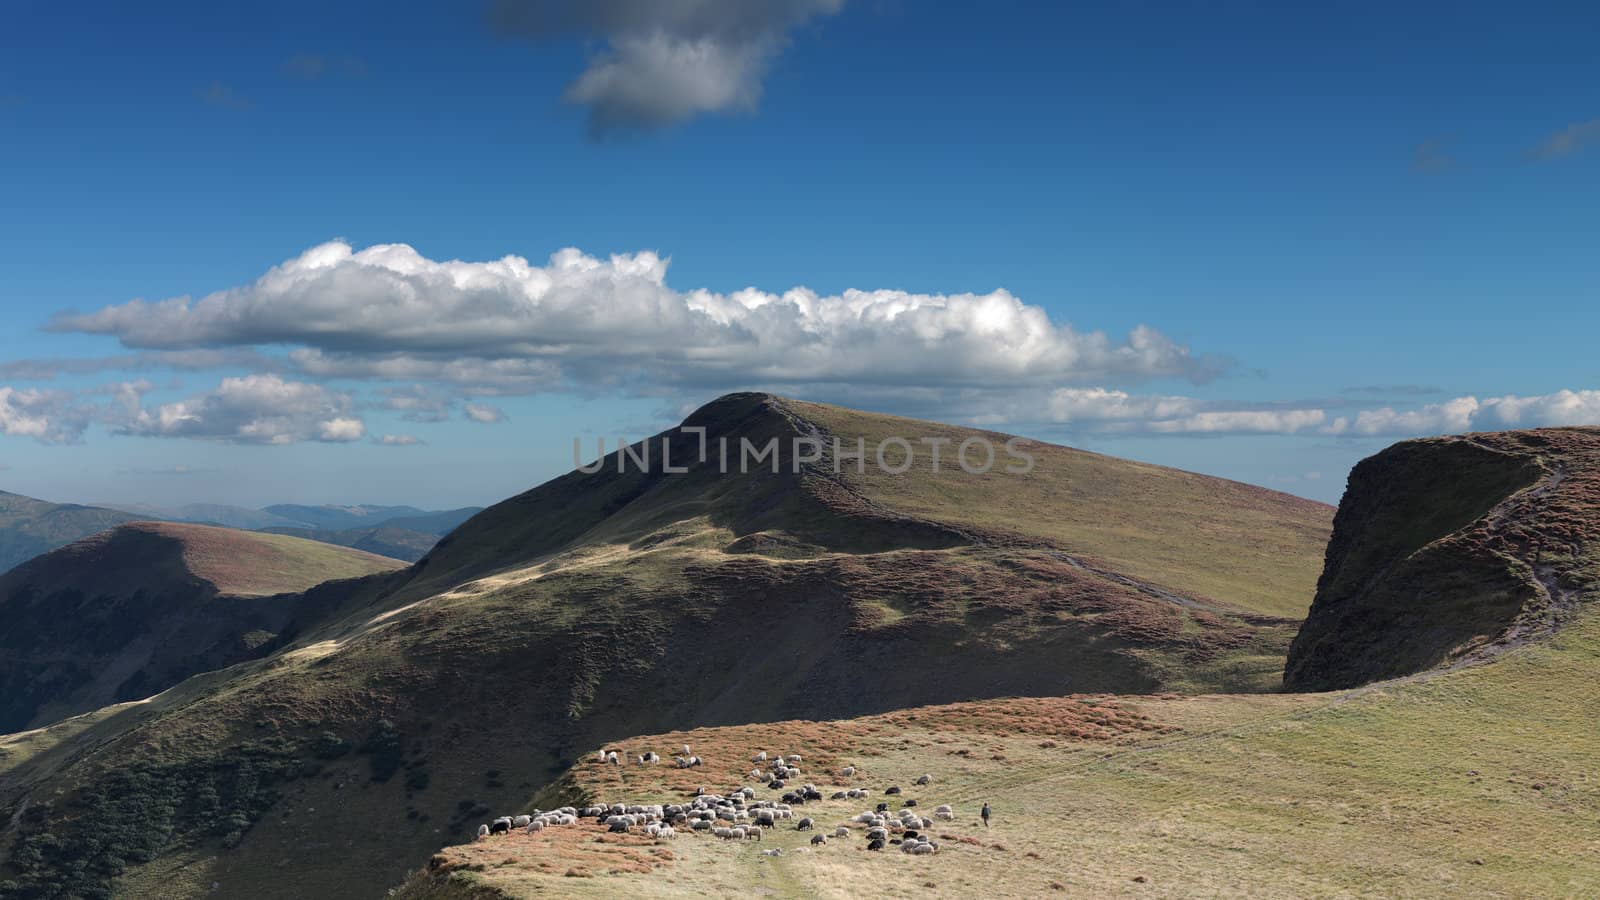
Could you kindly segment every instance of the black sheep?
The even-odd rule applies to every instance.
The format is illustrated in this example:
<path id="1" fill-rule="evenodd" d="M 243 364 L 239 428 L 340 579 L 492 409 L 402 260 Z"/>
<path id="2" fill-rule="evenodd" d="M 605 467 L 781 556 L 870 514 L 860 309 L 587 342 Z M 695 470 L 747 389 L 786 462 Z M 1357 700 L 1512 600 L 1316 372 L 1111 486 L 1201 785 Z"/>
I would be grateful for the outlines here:
<path id="1" fill-rule="evenodd" d="M 891 786 L 885 790 L 885 795 L 897 795 L 902 793 L 901 788 L 897 786 Z"/>
<path id="2" fill-rule="evenodd" d="M 884 840 L 881 838 L 873 838 L 867 845 L 866 849 L 870 851 L 881 851 L 885 844 Z"/>
<path id="3" fill-rule="evenodd" d="M 918 805 L 918 801 L 914 799 L 909 799 L 904 802 L 903 806 L 908 808 L 912 807 L 916 807 Z"/>
<path id="4" fill-rule="evenodd" d="M 509 821 L 496 821 L 491 825 L 490 834 L 508 834 L 511 826 Z"/>
<path id="5" fill-rule="evenodd" d="M 876 812 L 881 813 L 885 813 L 888 809 L 888 804 L 880 802 L 876 806 Z"/>

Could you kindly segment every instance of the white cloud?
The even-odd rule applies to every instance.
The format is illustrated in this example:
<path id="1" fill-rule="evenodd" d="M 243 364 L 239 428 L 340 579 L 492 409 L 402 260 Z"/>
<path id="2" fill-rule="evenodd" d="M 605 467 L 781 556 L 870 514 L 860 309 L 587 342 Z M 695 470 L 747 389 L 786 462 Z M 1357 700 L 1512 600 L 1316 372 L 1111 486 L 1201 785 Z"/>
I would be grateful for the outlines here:
<path id="1" fill-rule="evenodd" d="M 350 396 L 315 384 L 290 381 L 268 374 L 224 379 L 215 391 L 148 409 L 141 407 L 123 419 L 118 430 L 127 435 L 196 438 L 234 443 L 279 445 L 308 441 L 339 443 L 361 440 L 366 430 L 362 421 L 352 413 L 353 405 Z"/>
<path id="2" fill-rule="evenodd" d="M 374 438 L 373 443 L 383 446 L 399 447 L 406 446 L 418 446 L 425 443 L 419 438 L 409 435 L 385 434 Z"/>
<path id="3" fill-rule="evenodd" d="M 18 389 L 8 386 L 0 386 L 0 435 L 28 437 L 47 444 L 71 443 L 80 439 L 90 420 L 86 410 L 76 405 L 73 396 L 65 392 L 30 389 Z"/>
<path id="4" fill-rule="evenodd" d="M 1215 359 L 1197 356 L 1153 329 L 1141 325 L 1119 342 L 1100 332 L 1079 332 L 1003 290 L 982 294 L 919 294 L 896 290 L 852 290 L 823 296 L 801 286 L 777 295 L 751 288 L 725 294 L 702 289 L 680 291 L 666 285 L 667 260 L 649 252 L 598 259 L 567 248 L 541 267 L 515 255 L 488 262 L 432 261 L 405 245 L 377 245 L 357 252 L 342 241 L 320 245 L 268 271 L 254 283 L 201 297 L 131 302 L 87 314 L 57 316 L 53 330 L 115 335 L 128 347 L 174 350 L 297 344 L 290 360 L 308 374 L 330 377 L 432 378 L 511 392 L 629 382 L 702 387 L 811 383 L 1019 386 L 1168 377 L 1205 381 L 1222 367 Z"/>
<path id="5" fill-rule="evenodd" d="M 402 387 L 382 388 L 378 393 L 383 397 L 382 408 L 402 413 L 402 418 L 408 421 L 433 423 L 447 421 L 455 401 L 450 395 L 443 391 L 419 384 Z"/>
<path id="6" fill-rule="evenodd" d="M 1479 400 L 1469 396 L 1408 410 L 1397 410 L 1391 407 L 1360 411 L 1349 428 L 1356 434 L 1369 435 L 1410 434 L 1434 434 L 1472 430 L 1472 423 L 1480 408 Z"/>
<path id="7" fill-rule="evenodd" d="M 1128 433 L 1171 434 L 1292 434 L 1314 429 L 1328 419 L 1323 409 L 1303 408 L 1249 408 L 1190 397 L 1165 395 L 1138 395 L 1102 388 L 1064 388 L 1052 391 L 1046 404 L 1046 421 L 1062 424 L 1085 426 L 1085 430 Z"/>
<path id="8" fill-rule="evenodd" d="M 1409 437 L 1475 431 L 1600 424 L 1600 390 L 1565 390 L 1543 395 L 1480 398 L 1467 395 L 1414 408 L 1379 407 L 1340 414 L 1341 410 L 1306 404 L 1278 406 L 1207 400 L 1177 395 L 1143 395 L 1103 388 L 1060 388 L 1042 395 L 1028 392 L 990 392 L 914 395 L 913 401 L 930 407 L 918 413 L 939 415 L 933 407 L 941 404 L 946 416 L 957 415 L 974 424 L 995 427 L 1022 424 L 1055 424 L 1077 433 L 1167 435 L 1341 435 L 1371 437 Z M 1319 473 L 1306 473 L 1305 479 L 1320 477 Z"/>
<path id="9" fill-rule="evenodd" d="M 1365 435 L 1410 435 L 1565 426 L 1585 426 L 1600 425 L 1600 390 L 1561 390 L 1550 394 L 1526 396 L 1508 395 L 1480 399 L 1474 396 L 1463 396 L 1442 403 L 1426 405 L 1412 410 L 1397 410 L 1388 407 L 1359 412 L 1350 426 L 1350 432 Z"/>
<path id="10" fill-rule="evenodd" d="M 506 417 L 503 411 L 493 406 L 468 402 L 464 407 L 465 416 L 470 421 L 482 424 L 497 424 L 505 421 Z"/>
<path id="11" fill-rule="evenodd" d="M 505 33 L 540 39 L 576 34 L 604 36 L 606 48 L 590 59 L 588 67 L 565 91 L 564 100 L 589 108 L 591 133 L 598 135 L 617 129 L 654 129 L 710 112 L 754 112 L 761 96 L 763 79 L 794 29 L 815 18 L 837 14 L 844 0 L 565 0 L 501 0 L 493 6 L 492 20 Z"/>
<path id="12" fill-rule="evenodd" d="M 1328 413 L 1319 409 L 1290 409 L 1286 410 L 1218 410 L 1203 412 L 1180 418 L 1150 422 L 1146 427 L 1150 432 L 1162 434 L 1293 434 L 1315 429 L 1328 421 Z"/>

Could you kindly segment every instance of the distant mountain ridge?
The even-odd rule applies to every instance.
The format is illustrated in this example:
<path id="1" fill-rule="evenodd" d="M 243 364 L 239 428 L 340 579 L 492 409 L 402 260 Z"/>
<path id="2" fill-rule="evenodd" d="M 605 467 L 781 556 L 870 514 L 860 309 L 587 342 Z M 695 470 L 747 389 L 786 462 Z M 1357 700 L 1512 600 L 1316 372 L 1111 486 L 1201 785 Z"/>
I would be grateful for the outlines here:
<path id="1" fill-rule="evenodd" d="M 143 518 L 234 528 L 287 535 L 361 550 L 411 563 L 422 557 L 442 537 L 483 509 L 477 506 L 448 510 L 426 510 L 411 506 L 356 505 L 352 506 L 280 504 L 258 509 L 218 504 L 190 504 L 174 508 L 143 504 L 118 508 Z"/>
<path id="2" fill-rule="evenodd" d="M 361 527 L 373 527 L 395 519 L 424 517 L 430 515 L 429 511 L 410 506 L 321 505 L 275 504 L 261 510 L 287 522 L 292 522 L 304 527 L 332 530 L 340 530 Z"/>
<path id="3" fill-rule="evenodd" d="M 295 538 L 188 524 L 139 522 L 119 526 L 28 561 L 0 578 L 0 726 L 0 732 L 13 731 L 124 700 L 142 699 L 192 675 L 267 652 L 297 617 L 305 591 L 326 581 L 380 573 L 400 567 L 399 561 Z"/>
<path id="4" fill-rule="evenodd" d="M 58 504 L 6 492 L 0 490 L 0 574 L 33 557 L 126 522 L 134 520 L 137 516 L 118 510 L 72 504 Z"/>

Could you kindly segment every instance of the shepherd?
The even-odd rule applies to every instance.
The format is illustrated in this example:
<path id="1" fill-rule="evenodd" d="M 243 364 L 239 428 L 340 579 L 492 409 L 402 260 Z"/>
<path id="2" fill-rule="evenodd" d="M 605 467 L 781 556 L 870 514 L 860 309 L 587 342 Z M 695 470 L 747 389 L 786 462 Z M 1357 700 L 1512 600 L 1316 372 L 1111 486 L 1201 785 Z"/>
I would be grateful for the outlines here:
<path id="1" fill-rule="evenodd" d="M 982 807 L 981 812 L 981 817 L 986 828 L 988 828 L 990 824 L 991 811 L 989 803 L 985 802 Z"/>

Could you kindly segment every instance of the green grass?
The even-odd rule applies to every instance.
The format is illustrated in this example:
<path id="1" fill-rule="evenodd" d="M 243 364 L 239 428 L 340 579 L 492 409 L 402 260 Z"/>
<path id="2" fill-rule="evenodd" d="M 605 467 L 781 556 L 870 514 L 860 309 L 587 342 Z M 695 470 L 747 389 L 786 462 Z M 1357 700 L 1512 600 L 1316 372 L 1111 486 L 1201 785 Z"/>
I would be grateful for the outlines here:
<path id="1" fill-rule="evenodd" d="M 907 782 L 920 771 L 935 774 L 934 787 L 918 792 L 924 805 L 954 803 L 959 820 L 933 830 L 981 838 L 979 847 L 950 840 L 933 859 L 863 853 L 859 839 L 803 851 L 806 835 L 781 831 L 757 846 L 683 837 L 670 846 L 678 862 L 657 872 L 578 879 L 542 878 L 524 862 L 471 873 L 471 880 L 511 896 L 691 896 L 701 891 L 766 889 L 778 897 L 855 897 L 866 884 L 877 895 L 935 890 L 949 896 L 1325 896 L 1489 897 L 1594 896 L 1600 888 L 1600 673 L 1600 615 L 1591 614 L 1547 645 L 1516 650 L 1494 664 L 1338 694 L 1125 700 L 1126 705 L 1184 730 L 1120 743 L 1044 741 L 996 721 L 971 732 L 910 725 L 861 736 L 861 745 L 839 756 L 862 767 L 865 787 Z M 857 811 L 860 802 L 821 804 L 818 822 L 829 826 Z M 985 832 L 972 813 L 987 799 L 998 812 L 994 828 Z M 775 861 L 756 854 L 775 845 L 790 851 Z M 767 732 L 767 745 L 787 746 L 784 733 Z"/>
<path id="2" fill-rule="evenodd" d="M 1051 540 L 1122 573 L 1178 590 L 1269 614 L 1297 618 L 1303 616 L 1314 594 L 1333 515 L 1332 507 L 1277 492 L 1202 475 L 1036 442 L 1025 442 L 1038 464 L 1026 475 L 1003 473 L 1005 435 L 796 401 L 785 404 L 821 426 L 850 450 L 856 437 L 865 437 L 869 452 L 886 437 L 948 438 L 939 474 L 933 474 L 931 456 L 921 445 L 914 469 L 904 475 L 885 474 L 870 461 L 863 476 L 847 463 L 841 466 L 847 481 L 871 498 L 907 515 Z M 1001 455 L 994 471 L 985 475 L 967 474 L 950 461 L 955 447 L 973 435 L 988 435 Z"/>
<path id="3" fill-rule="evenodd" d="M 137 526 L 182 542 L 184 561 L 195 575 L 214 584 L 221 593 L 232 596 L 252 597 L 301 592 L 326 581 L 353 578 L 400 569 L 404 565 L 397 560 L 327 543 L 290 536 L 184 524 L 144 523 Z"/>
<path id="4" fill-rule="evenodd" d="M 317 774 L 272 785 L 277 797 L 231 848 L 204 818 L 149 813 L 171 824 L 171 841 L 154 859 L 129 868 L 117 885 L 126 897 L 159 897 L 251 889 L 256 896 L 353 895 L 397 880 L 438 847 L 469 835 L 460 803 L 504 811 L 528 804 L 584 750 L 618 737 L 679 727 L 854 715 L 1009 694 L 1050 697 L 1073 691 L 1258 690 L 1272 686 L 1293 621 L 1248 615 L 1247 609 L 1298 611 L 1309 598 L 1329 510 L 1320 505 L 1219 480 L 1057 448 L 1037 448 L 1041 475 L 1029 480 L 918 478 L 905 482 L 839 484 L 811 473 L 566 476 L 479 514 L 405 573 L 321 586 L 296 603 L 307 615 L 280 653 L 176 686 L 154 704 L 21 746 L 29 758 L 9 771 L 0 762 L 0 817 L 16 809 L 21 797 L 97 795 L 124 768 L 186 773 L 216 752 L 274 742 L 317 766 Z M 231 593 L 273 592 L 306 560 L 342 549 L 256 534 L 248 547 L 190 542 L 189 568 Z M 756 438 L 794 433 L 796 408 L 837 430 L 844 415 L 895 433 L 905 422 L 745 395 L 713 403 L 694 420 Z M 1183 593 L 1184 603 L 1118 579 L 1117 572 Z M 110 872 L 130 860 L 103 853 L 82 864 Z M 370 751 L 323 759 L 317 749 L 341 742 Z M 914 438 L 944 427 L 915 423 Z"/>
<path id="5" fill-rule="evenodd" d="M 67 504 L 55 504 L 0 491 L 0 574 L 38 555 L 131 520 L 138 517 L 119 511 Z"/>

